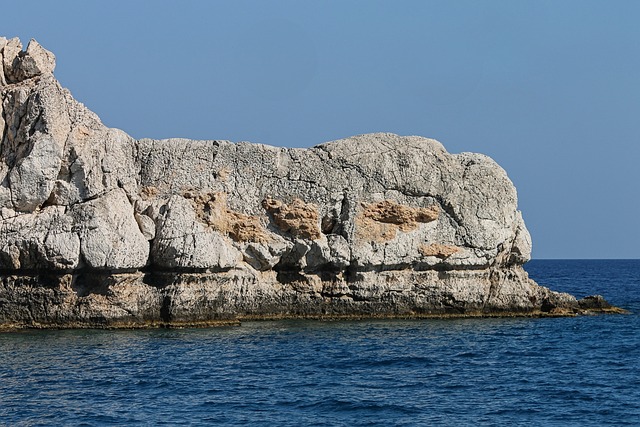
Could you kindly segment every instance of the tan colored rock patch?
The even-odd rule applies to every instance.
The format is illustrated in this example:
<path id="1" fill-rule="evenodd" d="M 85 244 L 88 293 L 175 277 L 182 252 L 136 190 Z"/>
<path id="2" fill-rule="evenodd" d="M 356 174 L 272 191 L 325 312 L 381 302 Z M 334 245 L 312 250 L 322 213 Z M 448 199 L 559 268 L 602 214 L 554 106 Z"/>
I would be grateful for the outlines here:
<path id="1" fill-rule="evenodd" d="M 231 173 L 231 171 L 229 168 L 225 167 L 218 171 L 217 176 L 222 182 L 226 182 L 228 178 Z"/>
<path id="2" fill-rule="evenodd" d="M 405 232 L 413 231 L 417 228 L 419 223 L 427 223 L 436 220 L 439 215 L 439 207 L 435 205 L 424 208 L 414 208 L 409 206 L 401 205 L 389 200 L 368 204 L 361 204 L 362 210 L 356 217 L 357 237 L 364 240 L 370 240 L 379 242 L 391 240 L 395 237 L 398 230 Z"/>
<path id="3" fill-rule="evenodd" d="M 319 217 L 317 207 L 313 204 L 308 204 L 299 199 L 295 199 L 288 205 L 280 201 L 271 198 L 267 198 L 262 201 L 263 208 L 271 215 L 276 226 L 284 232 L 289 233 L 295 237 L 314 240 L 318 239 L 322 236 L 319 227 Z"/>
<path id="4" fill-rule="evenodd" d="M 228 209 L 226 197 L 226 193 L 222 192 L 218 192 L 196 193 L 192 191 L 186 191 L 183 195 L 185 198 L 190 199 L 194 207 L 198 219 L 215 230 L 228 235 L 235 241 L 267 242 L 270 241 L 268 234 L 260 222 L 259 217 L 247 215 Z"/>
<path id="5" fill-rule="evenodd" d="M 434 244 L 425 245 L 421 245 L 418 250 L 421 255 L 426 256 L 433 256 L 437 257 L 441 259 L 445 259 L 456 253 L 460 251 L 460 247 L 450 245 L 438 244 L 434 243 Z"/>
<path id="6" fill-rule="evenodd" d="M 150 200 L 154 198 L 158 195 L 159 191 L 157 187 L 153 186 L 144 186 L 140 191 L 140 195 L 142 199 L 146 201 Z"/>

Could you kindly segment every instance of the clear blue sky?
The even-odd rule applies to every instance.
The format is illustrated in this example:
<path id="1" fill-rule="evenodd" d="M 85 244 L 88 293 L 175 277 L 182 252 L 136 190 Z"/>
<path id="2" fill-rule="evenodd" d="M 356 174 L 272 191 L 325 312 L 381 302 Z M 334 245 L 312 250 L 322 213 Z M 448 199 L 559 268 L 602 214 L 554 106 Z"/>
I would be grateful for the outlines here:
<path id="1" fill-rule="evenodd" d="M 106 125 L 123 129 L 134 137 L 245 140 L 283 146 L 305 147 L 351 135 L 381 131 L 438 138 L 450 152 L 473 151 L 490 155 L 505 168 L 519 191 L 520 207 L 534 240 L 534 258 L 640 258 L 640 1 L 520 1 L 514 0 L 492 1 L 148 1 L 104 2 L 100 1 L 9 1 L 1 7 L 0 34 L 9 37 L 19 36 L 25 43 L 33 37 L 58 56 L 57 78 L 82 102 L 98 114 Z"/>

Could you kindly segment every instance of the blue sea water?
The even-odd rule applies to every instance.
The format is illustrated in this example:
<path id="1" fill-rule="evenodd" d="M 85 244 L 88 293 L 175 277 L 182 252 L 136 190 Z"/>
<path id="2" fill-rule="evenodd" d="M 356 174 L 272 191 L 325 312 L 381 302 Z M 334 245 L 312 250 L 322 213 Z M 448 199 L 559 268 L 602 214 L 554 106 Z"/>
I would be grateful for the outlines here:
<path id="1" fill-rule="evenodd" d="M 311 426 L 475 425 L 562 426 L 640 425 L 640 260 L 540 261 L 525 265 L 531 276 L 543 285 L 580 296 L 598 293 L 633 314 L 568 318 L 353 321 L 327 322 L 301 321 L 248 322 L 239 327 L 205 329 L 114 331 L 34 331 L 0 334 L 0 425 L 88 425 L 204 425 Z"/>

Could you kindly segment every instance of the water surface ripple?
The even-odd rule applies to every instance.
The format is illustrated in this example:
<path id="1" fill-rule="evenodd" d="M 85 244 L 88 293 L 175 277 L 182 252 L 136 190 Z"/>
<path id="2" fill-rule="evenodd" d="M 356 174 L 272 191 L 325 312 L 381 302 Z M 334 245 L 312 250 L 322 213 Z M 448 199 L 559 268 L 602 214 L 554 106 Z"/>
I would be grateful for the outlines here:
<path id="1" fill-rule="evenodd" d="M 307 321 L 248 322 L 239 327 L 203 329 L 115 331 L 34 331 L 0 334 L 0 425 L 87 425 L 276 425 L 281 426 L 546 425 L 571 426 L 640 425 L 640 261 L 532 261 L 526 268 L 539 283 L 581 296 L 600 292 L 615 304 L 634 311 L 632 315 L 547 319 L 466 319 L 454 320 L 317 322 Z"/>

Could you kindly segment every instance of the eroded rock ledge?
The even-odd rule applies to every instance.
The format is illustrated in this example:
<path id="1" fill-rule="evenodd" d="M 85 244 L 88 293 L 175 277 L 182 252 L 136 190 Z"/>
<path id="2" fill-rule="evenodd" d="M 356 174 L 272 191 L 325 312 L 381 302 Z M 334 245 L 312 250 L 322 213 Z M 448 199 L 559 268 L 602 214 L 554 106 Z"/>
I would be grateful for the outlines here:
<path id="1" fill-rule="evenodd" d="M 415 136 L 405 137 L 382 133 L 357 136 L 305 149 L 286 149 L 257 144 L 210 141 L 134 139 L 119 130 L 105 127 L 96 115 L 75 100 L 54 78 L 55 57 L 32 40 L 24 52 L 20 40 L 0 38 L 0 302 L 1 327 L 136 327 L 164 325 L 205 325 L 255 318 L 419 317 L 440 316 L 569 315 L 582 312 L 615 310 L 596 299 L 580 303 L 570 295 L 553 292 L 531 281 L 521 266 L 530 258 L 531 241 L 517 206 L 516 191 L 503 170 L 488 157 L 473 153 L 449 154 L 438 141 Z"/>

